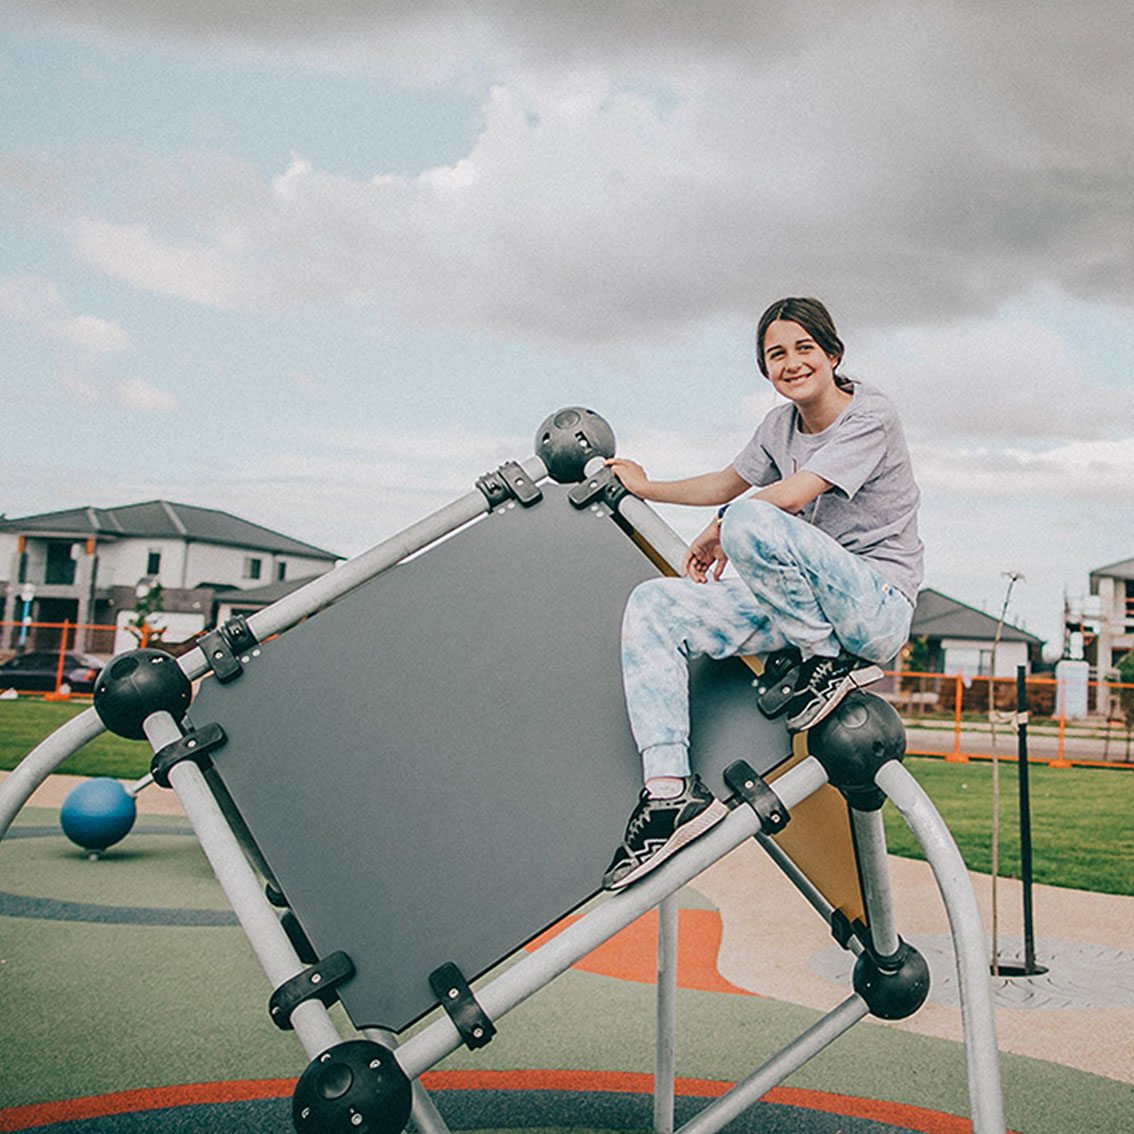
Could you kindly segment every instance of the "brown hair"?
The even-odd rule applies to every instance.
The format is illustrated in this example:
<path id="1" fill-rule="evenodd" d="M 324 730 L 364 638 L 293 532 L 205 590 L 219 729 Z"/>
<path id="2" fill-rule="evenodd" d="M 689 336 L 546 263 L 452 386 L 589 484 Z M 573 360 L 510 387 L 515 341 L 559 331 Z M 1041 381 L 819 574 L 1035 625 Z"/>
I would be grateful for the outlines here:
<path id="1" fill-rule="evenodd" d="M 764 355 L 764 341 L 769 325 L 776 320 L 792 321 L 803 327 L 824 352 L 835 359 L 836 371 L 845 351 L 844 344 L 839 337 L 832 318 L 824 304 L 816 298 L 789 297 L 777 301 L 769 306 L 759 320 L 756 335 L 756 360 L 761 373 L 767 378 L 768 373 Z M 840 387 L 847 388 L 850 384 L 849 380 L 836 372 L 835 380 Z"/>

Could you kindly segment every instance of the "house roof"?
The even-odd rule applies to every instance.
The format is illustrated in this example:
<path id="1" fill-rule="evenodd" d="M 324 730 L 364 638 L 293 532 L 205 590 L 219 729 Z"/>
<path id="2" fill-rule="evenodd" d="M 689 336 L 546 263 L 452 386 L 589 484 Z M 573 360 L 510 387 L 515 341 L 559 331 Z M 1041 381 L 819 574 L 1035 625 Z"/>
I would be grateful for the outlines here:
<path id="1" fill-rule="evenodd" d="M 275 581 L 258 587 L 248 588 L 230 588 L 217 598 L 222 602 L 236 606 L 268 605 L 291 593 L 315 579 L 322 576 L 309 575 L 300 578 Z"/>
<path id="2" fill-rule="evenodd" d="M 0 531 L 23 535 L 110 539 L 127 538 L 172 539 L 246 548 L 279 554 L 288 554 L 332 561 L 343 557 L 220 510 L 158 500 L 106 509 L 83 507 L 12 519 L 0 517 Z"/>
<path id="3" fill-rule="evenodd" d="M 1092 579 L 1099 576 L 1105 576 L 1127 580 L 1134 579 L 1134 558 L 1128 559 L 1106 566 L 1094 569 L 1089 573 Z"/>
<path id="4" fill-rule="evenodd" d="M 919 593 L 910 631 L 910 638 L 923 636 L 991 641 L 995 639 L 998 619 L 930 588 L 924 588 Z M 1042 646 L 1043 640 L 1005 621 L 1001 631 L 1000 641 L 1020 641 Z"/>

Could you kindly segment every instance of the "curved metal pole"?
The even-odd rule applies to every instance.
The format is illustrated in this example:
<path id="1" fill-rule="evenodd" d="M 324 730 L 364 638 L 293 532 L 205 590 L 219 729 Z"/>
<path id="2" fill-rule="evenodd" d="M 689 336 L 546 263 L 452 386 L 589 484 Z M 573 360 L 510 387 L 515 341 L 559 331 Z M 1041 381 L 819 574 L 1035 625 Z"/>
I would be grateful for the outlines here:
<path id="1" fill-rule="evenodd" d="M 69 756 L 105 730 L 94 709 L 89 708 L 71 719 L 50 734 L 33 749 L 0 784 L 0 840 L 4 837 L 14 818 L 40 784 Z"/>
<path id="2" fill-rule="evenodd" d="M 976 898 L 964 861 L 948 829 L 927 794 L 903 765 L 891 760 L 877 773 L 876 782 L 898 809 L 919 842 L 934 873 L 948 915 L 957 965 L 973 1134 L 1005 1134 L 999 1055 L 984 930 Z"/>

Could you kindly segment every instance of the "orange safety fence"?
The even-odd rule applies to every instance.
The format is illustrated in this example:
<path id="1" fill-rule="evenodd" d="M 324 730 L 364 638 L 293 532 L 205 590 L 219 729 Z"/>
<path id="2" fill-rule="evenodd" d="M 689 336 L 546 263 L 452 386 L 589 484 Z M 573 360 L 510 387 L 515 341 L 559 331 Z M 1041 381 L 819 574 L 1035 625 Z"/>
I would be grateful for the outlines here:
<path id="1" fill-rule="evenodd" d="M 938 756 L 957 762 L 1015 756 L 1018 722 L 1016 712 L 1016 678 L 976 676 L 902 670 L 888 674 L 888 683 L 874 688 L 896 706 L 907 726 L 909 755 Z M 1069 718 L 1066 712 L 1067 688 L 1062 697 L 1056 677 L 1028 676 L 1025 682 L 1027 711 L 1029 760 L 1059 767 L 1090 765 L 1134 769 L 1134 685 L 1115 682 L 1080 682 L 1077 690 L 1087 715 Z M 51 699 L 67 699 L 76 693 L 67 689 L 67 654 L 74 652 L 76 630 L 87 631 L 85 653 L 108 659 L 113 652 L 118 626 L 98 624 L 0 621 L 0 642 L 7 627 L 12 648 L 0 654 L 0 691 L 34 692 Z M 20 678 L 18 670 L 8 678 L 3 663 L 32 653 L 53 655 L 50 675 Z M 141 648 L 153 641 L 148 625 L 131 629 Z M 90 695 L 88 687 L 77 695 Z"/>
<path id="2" fill-rule="evenodd" d="M 892 691 L 883 694 L 893 703 L 907 723 L 908 754 L 938 756 L 956 762 L 1016 755 L 1018 726 L 1016 678 L 903 671 L 889 674 Z M 1051 676 L 1028 676 L 1025 680 L 1029 760 L 1054 767 L 1099 766 L 1134 769 L 1134 685 L 1117 682 L 1067 681 Z"/>
<path id="3" fill-rule="evenodd" d="M 4 632 L 11 627 L 10 647 L 0 654 L 0 693 L 10 689 L 18 693 L 36 693 L 52 700 L 66 700 L 74 695 L 89 696 L 91 683 L 101 666 L 101 660 L 112 655 L 118 627 L 104 624 L 83 624 L 64 620 L 63 622 L 15 621 L 0 621 L 0 641 L 4 640 Z M 152 637 L 151 628 L 144 625 L 132 631 L 140 646 L 145 646 Z M 79 630 L 86 631 L 86 644 L 81 652 L 76 651 L 76 635 Z M 80 672 L 81 690 L 71 690 L 68 677 Z M 86 666 L 80 662 L 89 656 L 99 664 Z M 76 657 L 78 663 L 68 665 L 68 653 Z"/>

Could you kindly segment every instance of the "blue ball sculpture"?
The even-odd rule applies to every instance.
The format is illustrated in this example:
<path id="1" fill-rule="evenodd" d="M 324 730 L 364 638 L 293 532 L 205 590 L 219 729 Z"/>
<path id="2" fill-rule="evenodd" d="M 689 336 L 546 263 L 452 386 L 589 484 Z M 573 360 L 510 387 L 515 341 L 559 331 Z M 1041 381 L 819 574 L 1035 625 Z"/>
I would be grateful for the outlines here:
<path id="1" fill-rule="evenodd" d="M 118 842 L 132 829 L 136 816 L 136 805 L 134 799 L 117 780 L 101 777 L 89 780 L 73 789 L 66 798 L 60 812 L 60 822 L 65 835 L 74 843 L 90 852 L 101 852 Z"/>

